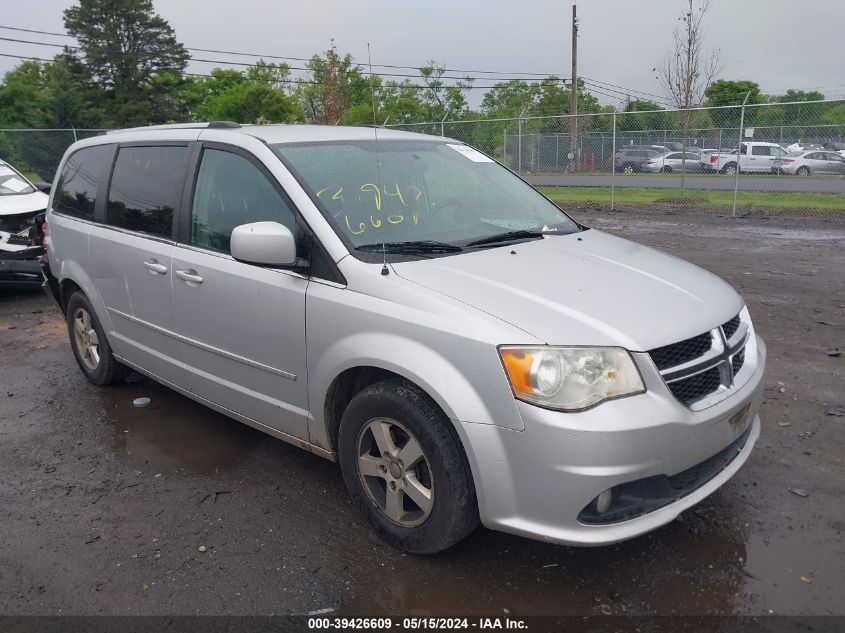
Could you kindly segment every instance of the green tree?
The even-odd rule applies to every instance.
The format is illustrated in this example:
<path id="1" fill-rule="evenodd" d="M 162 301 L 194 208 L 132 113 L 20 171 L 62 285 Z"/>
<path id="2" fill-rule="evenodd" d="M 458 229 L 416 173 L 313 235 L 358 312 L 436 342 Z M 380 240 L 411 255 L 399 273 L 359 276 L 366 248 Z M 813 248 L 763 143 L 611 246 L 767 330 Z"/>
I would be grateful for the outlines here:
<path id="1" fill-rule="evenodd" d="M 763 103 L 765 99 L 761 91 L 758 83 L 748 80 L 729 80 L 719 79 L 710 84 L 705 92 L 705 105 L 711 107 L 741 105 L 748 94 L 748 104 L 756 104 Z"/>
<path id="2" fill-rule="evenodd" d="M 64 23 L 66 31 L 79 42 L 79 49 L 65 49 L 76 80 L 89 89 L 88 94 L 104 104 L 104 117 L 108 123 L 121 126 L 164 122 L 179 115 L 178 100 L 173 97 L 179 90 L 189 55 L 166 20 L 155 14 L 151 0 L 79 0 L 79 4 L 64 10 Z"/>
<path id="3" fill-rule="evenodd" d="M 188 99 L 198 101 L 193 110 L 194 116 L 197 120 L 230 120 L 242 123 L 290 123 L 304 120 L 304 114 L 295 96 L 286 94 L 284 87 L 289 83 L 289 67 L 284 64 L 269 64 L 261 60 L 243 72 L 216 69 L 210 78 L 205 78 L 200 82 L 195 82 L 188 90 Z"/>

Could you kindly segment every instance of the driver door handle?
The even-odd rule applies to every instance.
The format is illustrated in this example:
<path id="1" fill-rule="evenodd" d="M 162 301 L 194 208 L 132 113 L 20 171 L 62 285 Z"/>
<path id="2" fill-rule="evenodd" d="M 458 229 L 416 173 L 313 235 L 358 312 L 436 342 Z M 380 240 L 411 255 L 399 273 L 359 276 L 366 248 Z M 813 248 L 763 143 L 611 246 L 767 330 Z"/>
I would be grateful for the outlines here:
<path id="1" fill-rule="evenodd" d="M 177 277 L 190 284 L 199 284 L 203 283 L 204 279 L 203 277 L 199 275 L 194 269 L 183 270 L 178 269 L 174 271 Z"/>
<path id="2" fill-rule="evenodd" d="M 156 259 L 151 259 L 143 262 L 144 266 L 149 270 L 151 274 L 155 274 L 162 275 L 167 273 L 167 266 L 158 262 Z"/>

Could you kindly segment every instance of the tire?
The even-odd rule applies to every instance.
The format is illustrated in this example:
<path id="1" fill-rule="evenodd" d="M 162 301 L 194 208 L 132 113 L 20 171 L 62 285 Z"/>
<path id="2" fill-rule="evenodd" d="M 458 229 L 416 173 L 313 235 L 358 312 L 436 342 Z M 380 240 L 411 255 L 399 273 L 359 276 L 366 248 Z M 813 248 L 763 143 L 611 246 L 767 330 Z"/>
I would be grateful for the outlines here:
<path id="1" fill-rule="evenodd" d="M 342 415 L 338 439 L 338 455 L 343 477 L 354 503 L 380 538 L 395 547 L 416 554 L 433 554 L 451 547 L 469 534 L 477 525 L 479 520 L 475 490 L 468 462 L 452 423 L 426 394 L 411 384 L 399 378 L 370 385 L 354 396 Z M 410 453 L 418 455 L 412 464 L 405 464 L 401 457 Z M 419 505 L 414 499 L 427 499 Z M 391 454 L 385 459 L 383 448 Z"/>
<path id="2" fill-rule="evenodd" d="M 673 170 L 671 166 L 664 166 L 661 171 L 664 173 L 672 173 Z"/>
<path id="3" fill-rule="evenodd" d="M 810 169 L 806 166 L 801 166 L 803 167 L 799 167 L 796 171 L 796 175 L 801 176 L 809 176 L 810 174 Z"/>
<path id="4" fill-rule="evenodd" d="M 735 175 L 737 172 L 737 164 L 732 162 L 725 165 L 722 170 L 723 174 L 731 175 Z"/>
<path id="5" fill-rule="evenodd" d="M 82 372 L 91 383 L 101 386 L 124 380 L 131 371 L 115 359 L 105 333 L 87 297 L 81 291 L 77 291 L 69 299 L 66 310 L 66 319 L 71 347 L 75 358 Z"/>
<path id="6" fill-rule="evenodd" d="M 627 164 L 624 164 L 622 169 L 622 173 L 629 174 L 633 174 L 636 170 L 633 164 L 629 163 L 625 163 Z"/>

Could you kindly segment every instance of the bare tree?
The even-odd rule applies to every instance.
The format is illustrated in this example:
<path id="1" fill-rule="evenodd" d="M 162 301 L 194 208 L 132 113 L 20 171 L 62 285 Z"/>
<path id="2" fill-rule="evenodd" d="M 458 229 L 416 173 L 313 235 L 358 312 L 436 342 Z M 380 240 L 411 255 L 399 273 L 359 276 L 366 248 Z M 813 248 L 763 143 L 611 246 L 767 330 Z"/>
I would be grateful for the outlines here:
<path id="1" fill-rule="evenodd" d="M 696 107 L 702 102 L 705 91 L 720 70 L 719 51 L 706 51 L 704 45 L 705 34 L 704 19 L 711 6 L 711 0 L 702 0 L 696 7 L 694 0 L 685 0 L 685 9 L 673 33 L 673 45 L 658 68 L 660 84 L 678 109 Z"/>
<path id="2" fill-rule="evenodd" d="M 658 69 L 658 78 L 663 88 L 676 107 L 680 110 L 683 152 L 681 171 L 681 189 L 685 184 L 686 160 L 686 151 L 689 144 L 689 131 L 694 118 L 698 112 L 689 109 L 700 105 L 703 100 L 707 87 L 712 83 L 720 69 L 719 51 L 706 51 L 704 45 L 705 36 L 704 19 L 711 6 L 711 0 L 701 0 L 697 7 L 694 0 L 684 0 L 685 4 L 684 10 L 673 33 L 673 44 Z"/>

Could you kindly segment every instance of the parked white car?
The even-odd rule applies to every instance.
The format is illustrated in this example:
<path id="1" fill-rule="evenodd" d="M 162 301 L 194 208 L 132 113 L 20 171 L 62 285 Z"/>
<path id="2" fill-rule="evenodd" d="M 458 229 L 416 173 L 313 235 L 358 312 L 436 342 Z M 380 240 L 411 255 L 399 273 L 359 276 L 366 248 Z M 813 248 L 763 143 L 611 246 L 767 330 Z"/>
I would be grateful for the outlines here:
<path id="1" fill-rule="evenodd" d="M 705 171 L 701 163 L 701 153 L 689 152 L 668 152 L 647 160 L 642 165 L 643 171 L 655 173 L 657 172 L 670 173 L 674 172 L 699 173 Z"/>
<path id="2" fill-rule="evenodd" d="M 129 130 L 79 141 L 66 150 L 48 210 L 46 279 L 64 314 L 72 351 L 84 377 L 98 386 L 115 382 L 133 368 L 204 405 L 320 456 L 337 461 L 353 502 L 383 539 L 414 553 L 436 553 L 466 536 L 478 525 L 555 543 L 601 545 L 628 539 L 665 525 L 728 481 L 747 459 L 759 435 L 766 351 L 740 295 L 727 283 L 694 265 L 581 224 L 488 156 L 455 140 L 392 130 L 355 127 L 210 123 Z M 263 474 L 270 489 L 281 477 L 271 469 Z"/>
<path id="3" fill-rule="evenodd" d="M 845 157 L 835 151 L 800 151 L 791 153 L 786 156 L 775 161 L 774 166 L 780 173 L 803 176 L 816 175 L 828 175 L 841 176 L 845 175 Z"/>
<path id="4" fill-rule="evenodd" d="M 736 149 L 729 153 L 720 152 L 702 155 L 701 162 L 704 169 L 713 172 L 720 172 L 724 174 L 735 174 L 737 169 L 746 173 L 771 173 L 775 170 L 774 161 L 787 155 L 788 152 L 776 143 L 762 142 L 748 142 L 741 144 L 738 157 Z"/>

